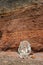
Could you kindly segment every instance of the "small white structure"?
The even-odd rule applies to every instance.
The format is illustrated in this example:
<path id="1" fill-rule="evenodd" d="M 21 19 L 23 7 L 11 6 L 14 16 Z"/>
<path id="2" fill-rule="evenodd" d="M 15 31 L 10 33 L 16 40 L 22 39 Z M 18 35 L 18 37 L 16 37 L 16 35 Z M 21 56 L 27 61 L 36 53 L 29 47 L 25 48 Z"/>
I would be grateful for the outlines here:
<path id="1" fill-rule="evenodd" d="M 25 40 L 26 41 L 21 41 L 19 46 L 18 51 L 20 58 L 23 58 L 28 57 L 28 56 L 31 52 L 31 47 L 29 42 Z"/>

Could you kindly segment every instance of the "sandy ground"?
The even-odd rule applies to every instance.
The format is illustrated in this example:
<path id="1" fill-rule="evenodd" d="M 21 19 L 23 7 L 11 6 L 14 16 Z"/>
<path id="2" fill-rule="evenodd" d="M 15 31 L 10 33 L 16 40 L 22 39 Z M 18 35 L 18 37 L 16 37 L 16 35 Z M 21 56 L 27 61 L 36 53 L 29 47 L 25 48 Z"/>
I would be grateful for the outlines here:
<path id="1" fill-rule="evenodd" d="M 28 58 L 22 59 L 20 58 L 17 52 L 11 52 L 7 51 L 9 52 L 0 52 L 0 65 L 43 65 L 43 52 L 38 53 L 34 53 L 33 55 L 28 56 Z"/>

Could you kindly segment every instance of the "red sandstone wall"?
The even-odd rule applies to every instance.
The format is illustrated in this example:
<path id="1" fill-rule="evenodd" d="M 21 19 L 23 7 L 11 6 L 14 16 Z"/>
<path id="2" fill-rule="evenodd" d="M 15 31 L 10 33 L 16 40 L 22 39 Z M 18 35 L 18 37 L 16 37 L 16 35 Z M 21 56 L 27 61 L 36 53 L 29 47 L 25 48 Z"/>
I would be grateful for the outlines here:
<path id="1" fill-rule="evenodd" d="M 21 10 L 17 11 L 11 15 L 10 16 L 2 17 L 1 16 L 0 23 L 0 30 L 2 33 L 2 38 L 0 35 L 0 50 L 10 50 L 8 49 L 12 50 L 13 48 L 13 51 L 16 47 L 17 49 L 20 43 L 20 41 L 24 40 L 28 40 L 30 43 L 33 50 L 38 51 L 43 50 L 43 6 L 41 5 L 42 6 L 38 5 L 36 7 L 36 5 L 32 7 L 26 7 L 24 8 L 20 11 Z"/>

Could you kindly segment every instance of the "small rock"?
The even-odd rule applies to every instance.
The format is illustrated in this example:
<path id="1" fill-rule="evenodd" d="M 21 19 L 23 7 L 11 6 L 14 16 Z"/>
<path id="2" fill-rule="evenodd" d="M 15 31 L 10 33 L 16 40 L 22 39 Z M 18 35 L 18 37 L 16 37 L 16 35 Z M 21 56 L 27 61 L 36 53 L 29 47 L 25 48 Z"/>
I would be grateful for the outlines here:
<path id="1" fill-rule="evenodd" d="M 35 55 L 31 55 L 31 58 L 34 59 L 37 57 Z"/>
<path id="2" fill-rule="evenodd" d="M 24 58 L 29 56 L 28 55 L 31 53 L 31 47 L 29 42 L 27 41 L 21 41 L 18 49 L 19 54 L 20 58 Z"/>

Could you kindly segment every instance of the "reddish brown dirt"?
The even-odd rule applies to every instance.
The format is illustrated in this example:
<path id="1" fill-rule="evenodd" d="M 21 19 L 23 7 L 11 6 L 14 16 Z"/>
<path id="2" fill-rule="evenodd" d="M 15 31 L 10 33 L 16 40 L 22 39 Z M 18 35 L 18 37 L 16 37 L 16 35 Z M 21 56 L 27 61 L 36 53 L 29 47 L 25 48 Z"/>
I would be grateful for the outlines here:
<path id="1" fill-rule="evenodd" d="M 1 15 L 0 18 L 1 16 L 0 21 L 0 34 L 2 34 L 0 37 L 0 50 L 5 50 L 3 51 L 10 50 L 15 50 L 15 47 L 17 49 L 20 43 L 20 41 L 24 40 L 28 40 L 30 42 L 32 49 L 36 51 L 41 51 L 39 50 L 43 51 L 43 5 L 39 5 L 41 4 L 37 5 L 33 5 L 24 7 L 17 10 L 12 13 L 11 12 L 8 14 L 3 15 L 5 16 Z"/>

